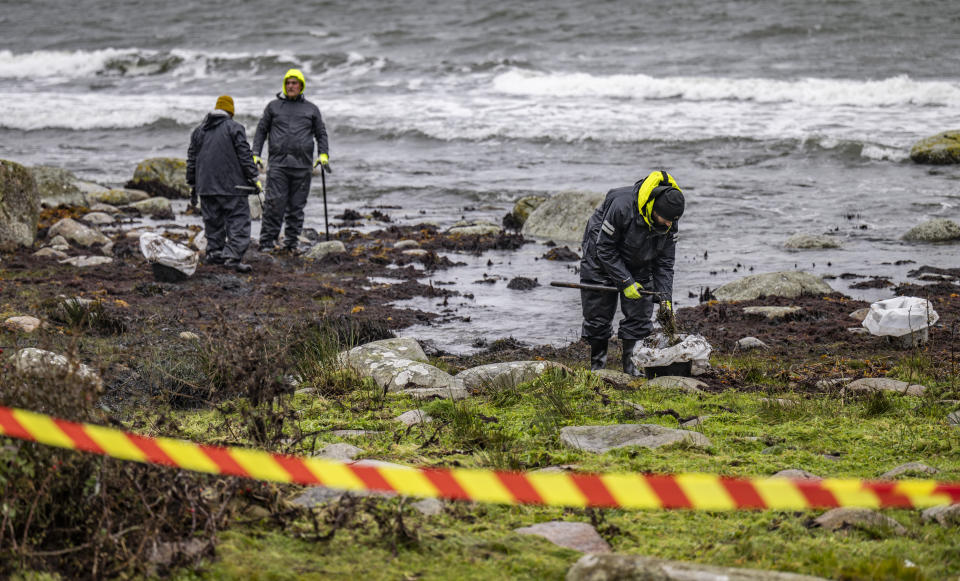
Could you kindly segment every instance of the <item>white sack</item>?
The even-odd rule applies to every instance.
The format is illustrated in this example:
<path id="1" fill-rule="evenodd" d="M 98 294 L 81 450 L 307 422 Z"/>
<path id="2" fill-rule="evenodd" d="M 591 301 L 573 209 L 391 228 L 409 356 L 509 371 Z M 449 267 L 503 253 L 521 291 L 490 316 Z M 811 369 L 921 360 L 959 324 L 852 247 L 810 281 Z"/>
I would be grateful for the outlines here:
<path id="1" fill-rule="evenodd" d="M 140 247 L 141 251 L 148 262 L 161 264 L 178 270 L 191 277 L 196 269 L 199 258 L 198 252 L 155 233 L 149 232 L 140 235 Z"/>
<path id="2" fill-rule="evenodd" d="M 862 324 L 872 334 L 878 336 L 891 336 L 898 337 L 922 330 L 934 324 L 939 320 L 939 316 L 927 300 L 916 297 L 897 297 L 872 303 L 870 309 Z"/>
<path id="3" fill-rule="evenodd" d="M 638 346 L 633 355 L 633 361 L 638 368 L 649 367 L 662 367 L 678 362 L 692 361 L 693 374 L 703 373 L 709 366 L 709 355 L 712 349 L 708 341 L 701 335 L 677 335 L 683 340 L 674 346 L 668 346 L 668 340 L 664 335 L 660 334 L 647 338 L 642 346 Z"/>

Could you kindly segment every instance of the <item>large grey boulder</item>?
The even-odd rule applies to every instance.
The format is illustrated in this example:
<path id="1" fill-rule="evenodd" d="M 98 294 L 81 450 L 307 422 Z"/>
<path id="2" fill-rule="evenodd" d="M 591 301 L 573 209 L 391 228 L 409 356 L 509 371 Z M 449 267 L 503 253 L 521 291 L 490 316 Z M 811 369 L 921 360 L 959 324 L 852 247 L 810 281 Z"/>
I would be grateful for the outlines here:
<path id="1" fill-rule="evenodd" d="M 747 276 L 739 280 L 724 285 L 714 290 L 714 296 L 721 301 L 741 301 L 757 299 L 762 296 L 776 296 L 794 298 L 804 295 L 818 295 L 834 293 L 833 289 L 819 277 L 805 272 L 775 272 Z"/>
<path id="2" fill-rule="evenodd" d="M 135 170 L 132 180 L 127 183 L 127 187 L 144 190 L 156 196 L 161 196 L 169 198 L 190 198 L 190 188 L 186 181 L 186 160 L 177 158 L 149 158 L 139 163 Z"/>
<path id="3" fill-rule="evenodd" d="M 456 376 L 467 390 L 474 392 L 485 390 L 497 391 L 514 388 L 521 384 L 534 380 L 548 370 L 554 368 L 564 368 L 561 364 L 548 361 L 514 361 L 510 362 L 495 363 L 474 367 L 460 372 Z"/>
<path id="4" fill-rule="evenodd" d="M 134 209 L 142 215 L 146 215 L 156 219 L 174 219 L 171 202 L 168 198 L 159 196 L 150 198 L 140 201 L 131 203 L 127 207 Z"/>
<path id="5" fill-rule="evenodd" d="M 438 389 L 445 390 L 455 388 L 463 389 L 461 383 L 448 373 L 428 363 L 391 357 L 385 357 L 378 361 L 370 364 L 369 371 L 365 376 L 371 377 L 379 387 L 383 388 L 388 392 L 396 392 L 401 390 L 420 389 Z"/>
<path id="6" fill-rule="evenodd" d="M 35 348 L 22 348 L 9 358 L 15 370 L 22 375 L 43 378 L 59 378 L 72 376 L 79 380 L 89 384 L 98 389 L 102 388 L 102 381 L 97 372 L 91 368 L 75 360 L 71 360 L 64 356 L 56 353 Z"/>
<path id="7" fill-rule="evenodd" d="M 784 243 L 784 247 L 788 249 L 800 250 L 811 249 L 833 249 L 841 247 L 841 242 L 834 237 L 825 235 L 795 234 L 787 239 Z"/>
<path id="8" fill-rule="evenodd" d="M 910 157 L 914 162 L 924 164 L 935 164 L 939 165 L 960 163 L 960 130 L 952 130 L 922 139 L 911 148 Z"/>
<path id="9" fill-rule="evenodd" d="M 524 224 L 531 213 L 545 201 L 547 200 L 547 196 L 532 195 L 525 196 L 516 201 L 513 208 L 510 213 L 505 216 L 503 221 L 504 225 L 514 229 L 520 229 Z"/>
<path id="10" fill-rule="evenodd" d="M 947 242 L 960 240 L 960 225 L 948 219 L 942 218 L 936 218 L 915 226 L 903 235 L 902 239 L 906 241 L 915 242 Z"/>
<path id="11" fill-rule="evenodd" d="M 712 442 L 705 436 L 697 432 L 669 428 L 654 424 L 621 424 L 617 425 L 571 426 L 560 429 L 560 442 L 568 447 L 594 453 L 603 453 L 610 450 L 630 446 L 639 446 L 653 449 L 666 445 L 685 441 L 698 446 L 710 446 Z"/>
<path id="12" fill-rule="evenodd" d="M 559 546 L 586 553 L 609 553 L 611 549 L 609 545 L 599 534 L 594 527 L 589 524 L 582 522 L 550 521 L 514 529 L 517 534 L 540 536 Z"/>
<path id="13" fill-rule="evenodd" d="M 861 378 L 846 385 L 844 389 L 848 391 L 857 392 L 867 392 L 886 391 L 909 395 L 920 396 L 926 391 L 926 387 L 919 384 L 912 384 L 905 382 L 888 378 Z"/>
<path id="14" fill-rule="evenodd" d="M 80 246 L 87 247 L 98 244 L 107 244 L 111 240 L 98 230 L 70 218 L 65 218 L 52 225 L 48 231 L 48 235 L 51 239 L 56 236 L 62 236 L 67 240 L 72 243 Z"/>
<path id="15" fill-rule="evenodd" d="M 716 566 L 697 563 L 665 560 L 637 555 L 607 554 L 588 554 L 580 558 L 567 572 L 566 581 L 825 581 L 821 578 L 798 574 L 774 571 Z"/>
<path id="16" fill-rule="evenodd" d="M 381 359 L 386 356 L 425 362 L 429 360 L 417 340 L 410 338 L 391 338 L 370 342 L 353 348 L 338 355 L 338 360 L 341 365 L 350 366 L 362 372 L 368 361 Z"/>
<path id="17" fill-rule="evenodd" d="M 526 237 L 532 237 L 567 242 L 580 242 L 588 219 L 605 198 L 605 194 L 593 192 L 575 191 L 565 191 L 551 197 L 538 206 L 527 218 L 522 229 L 522 234 Z"/>
<path id="18" fill-rule="evenodd" d="M 368 343 L 338 355 L 338 362 L 355 370 L 362 376 L 372 378 L 378 386 L 389 392 L 411 389 L 441 389 L 462 388 L 462 384 L 447 372 L 427 363 L 427 358 L 418 342 L 409 338 L 395 338 Z"/>
<path id="19" fill-rule="evenodd" d="M 30 169 L 36 182 L 41 205 L 45 207 L 56 207 L 60 205 L 83 206 L 88 206 L 88 201 L 84 193 L 77 185 L 78 180 L 74 174 L 61 168 L 48 166 L 35 166 Z"/>
<path id="20" fill-rule="evenodd" d="M 906 528 L 894 519 L 868 508 L 856 508 L 842 507 L 829 510 L 816 518 L 813 522 L 830 531 L 843 530 L 850 528 L 869 529 L 873 530 L 880 529 L 885 529 L 896 535 L 901 536 L 907 533 Z"/>
<path id="21" fill-rule="evenodd" d="M 22 165 L 6 160 L 0 160 L 0 251 L 8 251 L 20 247 L 29 247 L 33 245 L 36 235 L 40 206 L 36 183 L 31 173 Z"/>
<path id="22" fill-rule="evenodd" d="M 659 376 L 647 381 L 643 386 L 647 388 L 672 389 L 677 389 L 689 393 L 703 393 L 702 389 L 707 387 L 706 383 L 691 377 L 677 376 Z"/>

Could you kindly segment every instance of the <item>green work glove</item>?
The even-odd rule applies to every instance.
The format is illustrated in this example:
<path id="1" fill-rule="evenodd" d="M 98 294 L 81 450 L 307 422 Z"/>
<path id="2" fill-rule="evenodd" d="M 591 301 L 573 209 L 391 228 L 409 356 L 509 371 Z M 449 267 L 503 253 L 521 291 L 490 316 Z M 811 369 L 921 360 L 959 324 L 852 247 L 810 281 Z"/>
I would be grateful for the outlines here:
<path id="1" fill-rule="evenodd" d="M 641 298 L 640 291 L 644 289 L 639 283 L 635 282 L 633 284 L 623 289 L 623 293 L 626 298 L 635 300 Z"/>
<path id="2" fill-rule="evenodd" d="M 668 300 L 661 302 L 661 308 L 667 311 L 672 312 L 673 310 L 672 306 L 672 302 Z"/>
<path id="3" fill-rule="evenodd" d="M 329 160 L 329 156 L 325 153 L 321 153 L 318 158 L 315 162 L 313 167 L 315 168 L 319 165 L 322 165 L 322 169 L 327 172 L 330 173 Z"/>
<path id="4" fill-rule="evenodd" d="M 256 180 L 254 184 L 257 190 L 258 195 L 259 194 L 263 192 L 263 188 L 262 184 L 260 180 Z"/>
<path id="5" fill-rule="evenodd" d="M 262 171 L 264 166 L 263 163 L 262 159 L 258 156 L 257 155 L 253 155 L 253 160 L 258 169 Z"/>

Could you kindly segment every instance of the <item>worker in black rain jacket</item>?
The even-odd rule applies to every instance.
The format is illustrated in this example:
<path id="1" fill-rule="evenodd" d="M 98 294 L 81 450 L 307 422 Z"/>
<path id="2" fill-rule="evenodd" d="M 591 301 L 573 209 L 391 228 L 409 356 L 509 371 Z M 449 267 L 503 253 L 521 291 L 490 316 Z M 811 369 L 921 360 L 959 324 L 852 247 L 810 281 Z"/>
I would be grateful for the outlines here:
<path id="1" fill-rule="evenodd" d="M 304 219 L 304 212 L 310 189 L 313 168 L 322 164 L 322 170 L 329 171 L 328 139 L 320 111 L 316 105 L 304 98 L 305 78 L 299 69 L 289 69 L 283 77 L 283 90 L 265 109 L 256 131 L 253 144 L 256 165 L 262 165 L 260 157 L 265 141 L 269 141 L 266 197 L 259 242 L 261 252 L 274 251 L 285 221 L 283 250 L 293 253 L 297 251 L 298 238 L 302 230 Z M 314 141 L 318 155 L 314 162 Z"/>
<path id="2" fill-rule="evenodd" d="M 618 301 L 625 318 L 619 324 L 618 334 L 622 342 L 622 363 L 624 372 L 634 376 L 640 375 L 631 359 L 637 342 L 650 334 L 653 328 L 652 318 L 654 302 L 659 302 L 661 308 L 672 310 L 672 295 L 678 222 L 684 211 L 684 197 L 673 177 L 662 171 L 656 171 L 632 186 L 610 190 L 602 204 L 589 219 L 584 232 L 580 276 L 581 284 L 615 286 L 620 293 L 581 290 L 583 322 L 581 335 L 591 346 L 591 370 L 602 369 L 606 363 L 608 344 Z"/>
<path id="3" fill-rule="evenodd" d="M 248 195 L 260 189 L 258 173 L 243 125 L 233 120 L 234 102 L 230 96 L 221 96 L 216 100 L 215 108 L 192 133 L 187 156 L 186 181 L 192 187 L 190 203 L 194 206 L 202 199 L 202 213 L 207 243 L 205 264 L 222 264 L 239 272 L 250 272 L 251 266 L 242 262 L 243 255 L 249 247 L 251 235 L 251 220 Z"/>

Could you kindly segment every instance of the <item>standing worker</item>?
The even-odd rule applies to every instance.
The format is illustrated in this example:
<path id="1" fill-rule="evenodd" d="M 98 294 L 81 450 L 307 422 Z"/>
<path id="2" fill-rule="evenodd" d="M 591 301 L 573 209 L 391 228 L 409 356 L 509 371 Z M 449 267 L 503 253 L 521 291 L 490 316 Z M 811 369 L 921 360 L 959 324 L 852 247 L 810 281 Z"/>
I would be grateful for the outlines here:
<path id="1" fill-rule="evenodd" d="M 673 177 L 663 171 L 655 171 L 631 187 L 617 188 L 609 191 L 604 201 L 588 221 L 584 233 L 580 274 L 582 284 L 615 286 L 620 293 L 580 290 L 584 321 L 581 335 L 591 346 L 591 370 L 604 369 L 618 298 L 625 318 L 620 322 L 618 334 L 622 342 L 622 370 L 632 376 L 640 375 L 632 360 L 636 343 L 652 332 L 653 302 L 659 302 L 661 309 L 672 311 L 672 294 L 678 221 L 683 214 L 685 203 L 683 195 Z"/>
<path id="2" fill-rule="evenodd" d="M 265 109 L 256 131 L 253 143 L 254 162 L 262 167 L 260 156 L 265 141 L 269 140 L 267 186 L 259 243 L 261 252 L 274 251 L 285 219 L 283 250 L 294 253 L 304 221 L 304 211 L 311 185 L 312 169 L 322 163 L 322 170 L 329 171 L 328 143 L 326 130 L 318 107 L 304 98 L 305 78 L 299 69 L 289 69 L 283 77 L 283 90 Z M 317 146 L 318 158 L 314 161 L 314 140 Z"/>
<path id="3" fill-rule="evenodd" d="M 202 198 L 202 213 L 207 243 L 205 264 L 220 264 L 242 273 L 251 272 L 251 266 L 241 261 L 250 244 L 251 220 L 248 196 L 251 189 L 261 190 L 257 171 L 243 125 L 233 120 L 235 104 L 230 96 L 221 96 L 216 101 L 215 108 L 192 133 L 187 156 L 186 180 L 191 187 L 191 204 L 195 207 Z"/>

